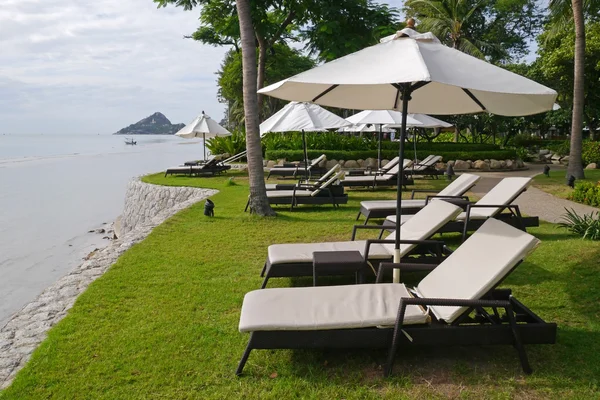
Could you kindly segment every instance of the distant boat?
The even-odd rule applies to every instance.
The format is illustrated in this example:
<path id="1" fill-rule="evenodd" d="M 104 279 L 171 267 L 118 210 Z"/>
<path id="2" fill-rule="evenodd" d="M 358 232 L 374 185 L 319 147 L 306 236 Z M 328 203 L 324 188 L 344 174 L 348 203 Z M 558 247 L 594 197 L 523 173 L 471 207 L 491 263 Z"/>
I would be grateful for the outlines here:
<path id="1" fill-rule="evenodd" d="M 132 139 L 126 139 L 125 142 L 126 145 L 135 145 L 138 143 Z"/>

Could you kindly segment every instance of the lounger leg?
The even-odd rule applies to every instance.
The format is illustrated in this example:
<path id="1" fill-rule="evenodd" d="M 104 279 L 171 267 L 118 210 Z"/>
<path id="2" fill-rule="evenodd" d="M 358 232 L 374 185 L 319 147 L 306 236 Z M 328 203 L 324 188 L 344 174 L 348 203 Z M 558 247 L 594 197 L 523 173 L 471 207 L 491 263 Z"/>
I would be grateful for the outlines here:
<path id="1" fill-rule="evenodd" d="M 267 270 L 265 276 L 265 277 L 262 284 L 261 289 L 264 289 L 267 285 L 268 281 L 270 278 L 270 272 L 271 271 Z"/>
<path id="2" fill-rule="evenodd" d="M 361 212 L 359 212 L 355 220 L 356 221 L 358 221 L 361 215 Z"/>
<path id="3" fill-rule="evenodd" d="M 397 351 L 399 336 L 401 334 L 404 316 L 405 315 L 406 305 L 402 299 L 400 301 L 397 319 L 395 325 L 392 341 L 389 352 L 387 361 L 384 367 L 384 376 L 387 377 L 391 375 L 393 367 L 394 359 Z"/>
<path id="4" fill-rule="evenodd" d="M 261 272 L 260 276 L 263 277 L 265 276 L 265 273 L 267 268 L 267 264 L 266 261 Z"/>
<path id="5" fill-rule="evenodd" d="M 244 210 L 244 212 L 247 212 L 248 209 L 250 204 L 250 197 L 247 202 L 246 206 Z"/>
<path id="6" fill-rule="evenodd" d="M 511 306 L 506 307 L 506 312 L 508 317 L 511 330 L 515 341 L 514 345 L 518 353 L 522 368 L 525 374 L 532 374 L 532 369 L 529 363 L 527 355 L 519 334 L 517 327 L 515 316 L 513 310 Z"/>
<path id="7" fill-rule="evenodd" d="M 247 360 L 252 349 L 252 345 L 253 333 L 252 334 L 251 332 L 249 341 L 247 346 L 239 363 L 237 368 L 236 373 L 237 376 L 241 376 L 244 367 Z"/>

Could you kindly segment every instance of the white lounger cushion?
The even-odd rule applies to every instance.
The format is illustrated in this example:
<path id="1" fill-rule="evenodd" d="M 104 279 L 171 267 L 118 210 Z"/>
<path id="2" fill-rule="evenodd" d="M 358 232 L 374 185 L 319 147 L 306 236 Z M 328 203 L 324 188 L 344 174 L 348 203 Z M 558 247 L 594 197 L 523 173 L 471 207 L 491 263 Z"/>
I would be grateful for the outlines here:
<path id="1" fill-rule="evenodd" d="M 350 241 L 332 242 L 310 243 L 276 244 L 268 246 L 268 259 L 271 265 L 291 263 L 312 263 L 313 257 L 313 252 L 320 251 L 359 251 L 364 256 L 366 241 L 363 240 L 359 241 Z M 369 259 L 390 259 L 391 255 L 387 247 L 381 244 L 372 244 L 369 253 Z"/>
<path id="2" fill-rule="evenodd" d="M 435 196 L 462 196 L 479 181 L 480 176 L 466 173 L 460 175 L 458 178 L 448 185 Z M 396 206 L 396 200 L 375 200 L 373 201 L 365 201 L 361 202 L 361 206 L 367 210 L 373 210 L 395 208 Z M 405 200 L 403 199 L 402 204 L 402 208 L 421 208 L 425 206 L 425 199 L 411 199 Z"/>
<path id="3" fill-rule="evenodd" d="M 511 204 L 530 184 L 533 178 L 523 177 L 511 177 L 503 179 L 495 186 L 483 197 L 475 204 L 479 205 L 506 205 Z M 496 207 L 484 208 L 473 208 L 469 217 L 482 219 L 492 217 L 501 210 Z M 466 219 L 466 213 L 462 213 L 457 219 L 462 220 Z"/>
<path id="4" fill-rule="evenodd" d="M 294 195 L 294 191 L 292 190 L 270 190 L 272 191 L 267 191 L 267 197 L 270 198 L 284 198 L 288 197 L 290 198 Z M 312 192 L 311 191 L 303 190 L 297 190 L 295 194 L 296 197 L 311 197 Z"/>
<path id="5" fill-rule="evenodd" d="M 296 167 L 279 167 L 275 168 L 275 167 L 270 170 L 272 171 L 276 171 L 283 172 L 281 171 L 288 172 L 293 172 L 298 171 L 298 168 Z"/>
<path id="6" fill-rule="evenodd" d="M 510 205 L 530 184 L 533 179 L 525 177 L 510 177 L 503 179 L 486 194 L 486 195 L 476 202 L 477 205 Z M 470 215 L 470 219 L 484 219 L 492 217 L 501 210 L 496 207 L 486 207 L 482 208 L 472 208 Z M 401 222 L 402 225 L 413 216 L 403 214 Z M 457 216 L 457 220 L 465 221 L 466 216 L 466 211 Z M 389 221 L 395 223 L 396 219 L 396 215 L 392 215 L 385 218 Z"/>
<path id="7" fill-rule="evenodd" d="M 311 263 L 313 258 L 313 251 L 360 251 L 364 258 L 365 241 L 346 241 L 344 242 L 306 243 L 276 244 L 268 247 L 268 259 L 271 265 L 290 263 Z M 454 218 L 461 212 L 461 208 L 452 204 L 442 201 L 438 201 L 429 204 L 415 215 L 412 220 L 401 228 L 401 239 L 408 240 L 423 240 L 429 238 L 442 226 Z M 369 253 L 369 259 L 383 259 L 392 258 L 394 251 L 394 244 L 372 244 Z M 406 254 L 416 246 L 411 244 L 400 244 L 401 256 Z M 393 240 L 396 234 L 392 233 L 384 239 Z"/>
<path id="8" fill-rule="evenodd" d="M 362 207 L 368 210 L 390 209 L 396 207 L 396 200 L 376 200 L 372 201 L 364 201 L 360 203 Z M 423 208 L 425 205 L 425 199 L 410 199 L 406 200 L 402 200 L 402 208 Z"/>
<path id="9" fill-rule="evenodd" d="M 344 181 L 361 182 L 372 183 L 376 179 L 377 181 L 386 182 L 395 179 L 400 169 L 400 165 L 396 165 L 383 175 L 363 176 L 348 176 L 344 178 Z M 407 168 L 412 162 L 412 160 L 405 159 L 403 164 L 403 168 Z"/>
<path id="10" fill-rule="evenodd" d="M 316 184 L 321 184 L 326 181 L 330 177 L 341 169 L 341 165 L 337 164 L 331 168 L 328 172 L 319 178 L 316 182 Z M 282 185 L 280 184 L 266 184 L 266 190 L 275 190 L 277 189 L 277 185 Z M 300 189 L 303 190 L 307 190 L 304 188 Z M 286 185 L 290 185 L 288 184 L 283 184 Z"/>
<path id="11" fill-rule="evenodd" d="M 240 332 L 293 330 L 294 331 L 345 329 L 385 326 L 393 326 L 396 320 L 400 298 L 411 296 L 403 284 L 367 284 L 363 285 L 307 287 L 297 288 L 271 288 L 252 291 L 246 294 L 242 306 L 239 327 Z M 405 324 L 419 324 L 428 322 L 428 315 L 418 306 L 409 306 L 406 311 Z"/>
<path id="12" fill-rule="evenodd" d="M 540 242 L 536 237 L 495 219 L 488 219 L 480 228 L 441 264 L 431 272 L 419 283 L 417 290 L 419 297 L 430 298 L 459 299 L 479 299 L 496 285 L 502 277 L 506 276 L 515 265 L 529 254 Z M 464 312 L 465 308 L 461 307 L 443 307 L 435 306 L 430 308 L 438 319 L 451 323 Z M 494 257 L 489 257 L 492 250 Z"/>

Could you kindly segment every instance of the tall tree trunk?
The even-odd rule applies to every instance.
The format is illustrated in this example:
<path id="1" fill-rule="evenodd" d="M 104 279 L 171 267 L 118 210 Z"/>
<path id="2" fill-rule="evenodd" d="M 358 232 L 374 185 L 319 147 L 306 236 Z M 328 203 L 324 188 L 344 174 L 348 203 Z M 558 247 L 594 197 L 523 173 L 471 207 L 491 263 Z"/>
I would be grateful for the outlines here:
<path id="1" fill-rule="evenodd" d="M 573 105 L 569 162 L 567 175 L 571 175 L 578 179 L 584 178 L 584 172 L 582 158 L 582 136 L 583 122 L 584 100 L 584 69 L 585 47 L 585 24 L 583 10 L 583 0 L 572 0 L 573 17 L 573 21 L 575 28 L 574 75 Z"/>
<path id="2" fill-rule="evenodd" d="M 258 57 L 257 87 L 257 89 L 260 89 L 264 87 L 265 78 L 266 70 L 267 46 L 265 39 L 261 35 L 257 33 L 256 38 L 257 38 L 259 54 Z M 262 121 L 264 106 L 264 95 L 258 93 L 257 99 L 259 110 L 259 121 Z"/>
<path id="3" fill-rule="evenodd" d="M 243 92 L 245 119 L 248 168 L 250 191 L 250 205 L 253 212 L 261 216 L 275 216 L 274 212 L 271 208 L 267 197 L 264 176 L 264 171 L 259 129 L 259 115 L 257 95 L 257 77 L 256 54 L 255 37 L 250 10 L 249 0 L 237 0 L 236 4 L 240 28 L 242 51 L 243 83 Z"/>

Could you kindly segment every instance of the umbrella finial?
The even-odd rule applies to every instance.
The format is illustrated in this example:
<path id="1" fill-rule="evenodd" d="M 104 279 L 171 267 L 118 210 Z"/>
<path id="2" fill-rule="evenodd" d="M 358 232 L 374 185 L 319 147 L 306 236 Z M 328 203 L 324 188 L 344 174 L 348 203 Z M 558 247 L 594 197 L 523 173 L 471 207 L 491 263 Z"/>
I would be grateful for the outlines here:
<path id="1" fill-rule="evenodd" d="M 415 28 L 415 19 L 411 17 L 411 18 L 408 19 L 406 23 L 406 27 L 414 30 Z"/>

